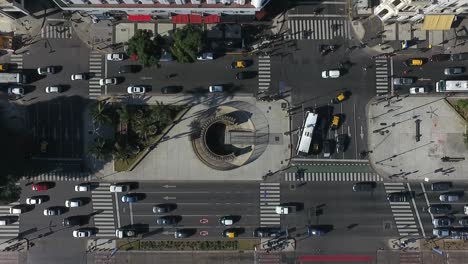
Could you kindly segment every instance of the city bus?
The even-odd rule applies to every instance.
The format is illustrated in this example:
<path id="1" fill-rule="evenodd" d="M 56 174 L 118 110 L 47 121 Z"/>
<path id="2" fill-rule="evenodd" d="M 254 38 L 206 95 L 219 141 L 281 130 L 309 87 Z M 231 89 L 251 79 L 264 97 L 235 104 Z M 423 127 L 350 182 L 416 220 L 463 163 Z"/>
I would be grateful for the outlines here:
<path id="1" fill-rule="evenodd" d="M 302 132 L 297 145 L 297 155 L 307 155 L 309 152 L 310 147 L 312 139 L 314 128 L 317 122 L 317 119 L 318 115 L 307 110 L 305 120 L 302 128 Z"/>
<path id="2" fill-rule="evenodd" d="M 0 73 L 0 83 L 5 84 L 24 84 L 25 82 L 25 76 L 21 73 Z"/>
<path id="3" fill-rule="evenodd" d="M 468 80 L 441 80 L 437 82 L 436 83 L 436 92 L 468 92 Z"/>

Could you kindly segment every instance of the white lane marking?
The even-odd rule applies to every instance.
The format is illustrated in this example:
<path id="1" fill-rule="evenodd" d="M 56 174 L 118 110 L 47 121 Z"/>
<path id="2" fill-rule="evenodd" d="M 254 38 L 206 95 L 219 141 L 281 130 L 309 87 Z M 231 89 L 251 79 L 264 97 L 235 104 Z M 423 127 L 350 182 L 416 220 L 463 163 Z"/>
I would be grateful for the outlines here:
<path id="1" fill-rule="evenodd" d="M 129 203 L 130 215 L 130 221 L 132 226 L 134 224 L 133 213 L 133 208 L 132 204 L 134 203 Z"/>
<path id="2" fill-rule="evenodd" d="M 420 218 L 419 213 L 417 209 L 416 204 L 413 196 L 412 199 L 412 203 L 414 207 L 415 211 L 419 224 L 420 225 L 422 234 L 425 239 L 426 235 L 423 227 L 422 222 Z M 409 183 L 407 183 L 408 190 L 411 192 L 412 191 Z"/>
<path id="3" fill-rule="evenodd" d="M 116 206 L 117 222 L 118 226 L 116 227 L 120 227 L 121 226 L 120 223 L 120 217 L 119 204 L 118 200 L 117 193 L 114 193 L 114 197 L 116 202 Z"/>
<path id="4" fill-rule="evenodd" d="M 420 184 L 423 191 L 427 206 L 428 210 L 430 205 L 427 194 L 425 190 L 424 184 L 421 182 Z M 430 215 L 431 216 L 431 220 L 434 220 L 434 217 L 432 213 L 427 210 L 427 211 Z"/>

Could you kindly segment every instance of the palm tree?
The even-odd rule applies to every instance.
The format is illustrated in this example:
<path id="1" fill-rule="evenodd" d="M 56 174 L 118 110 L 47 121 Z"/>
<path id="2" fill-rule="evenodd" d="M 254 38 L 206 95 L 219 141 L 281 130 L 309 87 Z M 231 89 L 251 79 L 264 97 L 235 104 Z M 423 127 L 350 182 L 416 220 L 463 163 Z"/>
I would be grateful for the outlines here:
<path id="1" fill-rule="evenodd" d="M 132 149 L 126 144 L 121 144 L 123 143 L 116 142 L 114 145 L 113 153 L 114 157 L 114 159 L 121 160 L 125 162 L 131 157 L 132 157 L 133 153 Z"/>
<path id="2" fill-rule="evenodd" d="M 108 109 L 109 107 L 107 102 L 105 101 L 98 101 L 94 103 L 93 103 L 90 108 L 90 112 L 93 122 L 102 125 L 108 125 L 112 124 L 112 120 L 108 113 Z"/>
<path id="3" fill-rule="evenodd" d="M 100 137 L 99 137 L 94 140 L 95 142 L 88 150 L 88 154 L 89 154 L 94 158 L 98 160 L 104 160 L 109 153 L 108 143 L 104 138 Z"/>
<path id="4" fill-rule="evenodd" d="M 126 105 L 124 105 L 120 107 L 122 108 L 117 109 L 117 113 L 118 113 L 120 118 L 120 122 L 125 124 L 126 125 L 127 125 L 130 119 L 130 114 L 128 110 Z"/>

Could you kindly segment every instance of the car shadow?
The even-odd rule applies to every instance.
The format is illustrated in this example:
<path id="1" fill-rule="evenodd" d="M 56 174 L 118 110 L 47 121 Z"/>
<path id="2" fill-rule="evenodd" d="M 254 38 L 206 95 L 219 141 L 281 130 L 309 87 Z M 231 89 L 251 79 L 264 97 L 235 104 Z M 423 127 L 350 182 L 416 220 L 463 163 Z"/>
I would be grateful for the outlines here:
<path id="1" fill-rule="evenodd" d="M 42 199 L 42 203 L 44 203 L 50 200 L 50 196 L 46 195 L 36 195 L 38 196 L 34 196 L 30 198 L 40 198 Z"/>
<path id="2" fill-rule="evenodd" d="M 164 230 L 164 228 L 158 228 L 156 229 L 142 234 L 142 238 L 149 237 L 154 235 L 161 234 Z"/>
<path id="3" fill-rule="evenodd" d="M 138 201 L 142 201 L 146 199 L 147 195 L 144 193 L 130 193 L 134 196 L 137 197 Z"/>
<path id="4" fill-rule="evenodd" d="M 83 206 L 89 204 L 91 202 L 91 198 L 89 197 L 78 197 L 73 199 L 79 199 L 83 204 Z"/>

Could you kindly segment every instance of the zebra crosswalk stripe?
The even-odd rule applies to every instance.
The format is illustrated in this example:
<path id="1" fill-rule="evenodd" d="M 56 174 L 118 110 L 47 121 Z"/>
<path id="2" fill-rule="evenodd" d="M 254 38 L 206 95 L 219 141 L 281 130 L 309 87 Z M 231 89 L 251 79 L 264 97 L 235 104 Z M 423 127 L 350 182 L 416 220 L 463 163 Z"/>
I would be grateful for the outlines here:
<path id="1" fill-rule="evenodd" d="M 91 192 L 93 206 L 93 210 L 98 211 L 102 211 L 94 216 L 94 223 L 95 227 L 99 229 L 99 233 L 95 235 L 98 237 L 115 237 L 115 229 L 114 210 L 114 206 L 112 196 L 109 189 L 111 183 L 99 183 L 99 186 Z"/>
<path id="2" fill-rule="evenodd" d="M 89 98 L 91 99 L 95 99 L 102 95 L 102 88 L 99 84 L 100 77 L 101 79 L 102 77 L 102 59 L 103 59 L 101 54 L 97 52 L 92 52 L 90 53 L 89 64 L 90 72 L 94 73 L 93 74 L 93 76 L 89 81 Z"/>
<path id="3" fill-rule="evenodd" d="M 419 236 L 419 231 L 410 202 L 389 202 L 395 222 L 398 231 L 400 236 Z M 404 183 L 399 183 L 385 182 L 384 186 L 386 193 L 399 192 L 407 190 Z"/>
<path id="4" fill-rule="evenodd" d="M 289 39 L 302 40 L 300 39 L 329 40 L 338 37 L 350 38 L 351 36 L 349 31 L 350 26 L 348 22 L 345 18 L 307 18 L 309 19 L 303 18 L 305 19 L 290 19 L 287 24 L 290 31 L 287 37 Z"/>
<path id="5" fill-rule="evenodd" d="M 389 80 L 388 75 L 389 77 L 388 59 L 385 57 L 377 57 L 376 59 L 375 57 L 376 73 L 376 90 L 377 96 L 384 96 L 388 94 L 389 82 Z"/>
<path id="6" fill-rule="evenodd" d="M 18 69 L 22 69 L 23 67 L 23 55 L 21 54 L 12 54 L 10 57 L 10 63 L 16 64 Z"/>
<path id="7" fill-rule="evenodd" d="M 275 225 L 275 226 L 280 225 L 280 217 L 275 211 L 275 206 L 280 204 L 280 183 L 260 183 L 259 193 L 260 195 L 260 226 L 264 226 Z"/>
<path id="8" fill-rule="evenodd" d="M 284 174 L 284 181 L 298 181 L 302 182 L 309 181 L 350 181 L 354 182 L 361 181 L 383 181 L 383 178 L 376 174 L 371 172 L 353 173 L 355 172 L 309 172 L 303 173 L 303 177 L 299 177 L 296 172 L 288 172 Z"/>
<path id="9" fill-rule="evenodd" d="M 46 180 L 55 181 L 91 181 L 92 177 L 89 173 L 85 172 L 54 172 L 40 173 L 40 174 L 32 172 L 28 172 L 20 179 L 24 180 L 37 181 L 48 181 Z"/>
<path id="10" fill-rule="evenodd" d="M 270 57 L 268 56 L 260 56 L 259 58 L 258 71 L 259 91 L 266 90 L 268 90 L 270 85 L 271 78 L 271 74 Z"/>

